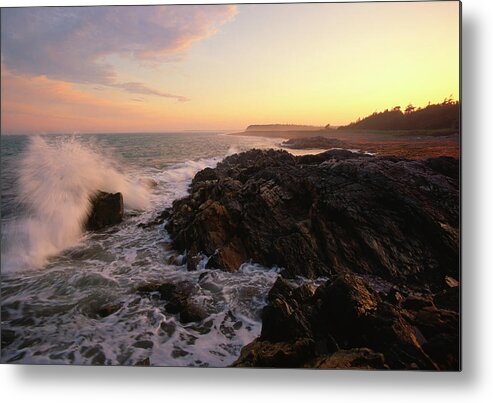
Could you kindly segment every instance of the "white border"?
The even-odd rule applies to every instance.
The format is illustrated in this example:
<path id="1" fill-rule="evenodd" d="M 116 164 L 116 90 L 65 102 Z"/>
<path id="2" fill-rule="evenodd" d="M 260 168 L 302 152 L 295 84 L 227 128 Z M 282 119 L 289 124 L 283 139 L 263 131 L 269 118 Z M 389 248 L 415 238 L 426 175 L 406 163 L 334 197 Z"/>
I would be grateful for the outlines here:
<path id="1" fill-rule="evenodd" d="M 492 385 L 493 305 L 493 266 L 489 265 L 492 222 L 492 172 L 490 163 L 493 147 L 492 112 L 492 26 L 491 0 L 463 0 L 463 85 L 462 90 L 463 112 L 463 227 L 463 373 L 440 373 L 280 370 L 154 368 L 31 366 L 0 365 L 0 395 L 6 402 L 20 402 L 29 401 L 38 403 L 63 401 L 84 402 L 172 402 L 176 401 L 219 402 L 298 402 L 309 403 L 319 401 L 349 402 L 353 400 L 384 402 L 404 402 L 439 401 L 454 402 L 489 401 L 493 395 Z M 50 1 L 2 0 L 1 6 L 121 4 L 176 4 L 176 1 L 104 1 L 68 0 Z M 223 1 L 191 1 L 180 3 L 228 3 Z"/>

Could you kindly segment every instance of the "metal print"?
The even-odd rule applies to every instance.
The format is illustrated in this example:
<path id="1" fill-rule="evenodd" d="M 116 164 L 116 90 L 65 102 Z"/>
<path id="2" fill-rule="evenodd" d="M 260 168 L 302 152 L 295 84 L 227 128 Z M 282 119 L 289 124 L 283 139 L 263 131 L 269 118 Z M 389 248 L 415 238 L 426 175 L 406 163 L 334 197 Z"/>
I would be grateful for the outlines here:
<path id="1" fill-rule="evenodd" d="M 455 1 L 389 2 L 1 8 L 1 363 L 152 366 L 253 367 L 460 371 L 460 3 Z"/>

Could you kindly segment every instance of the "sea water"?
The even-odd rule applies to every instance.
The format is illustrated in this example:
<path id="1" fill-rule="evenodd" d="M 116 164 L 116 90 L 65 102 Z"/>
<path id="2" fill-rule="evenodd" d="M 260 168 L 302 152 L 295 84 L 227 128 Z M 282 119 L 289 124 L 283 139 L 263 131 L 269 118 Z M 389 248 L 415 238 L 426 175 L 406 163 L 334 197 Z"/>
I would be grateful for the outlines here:
<path id="1" fill-rule="evenodd" d="M 1 136 L 1 226 L 2 232 L 1 277 L 2 362 L 53 364 L 133 365 L 144 361 L 157 366 L 228 366 L 239 356 L 241 348 L 260 334 L 261 324 L 260 313 L 266 302 L 266 296 L 282 268 L 261 266 L 253 262 L 245 262 L 236 274 L 206 269 L 188 272 L 185 265 L 169 264 L 170 257 L 182 251 L 173 251 L 164 225 L 138 226 L 151 221 L 175 200 L 186 196 L 192 177 L 202 169 L 214 166 L 227 155 L 253 148 L 279 148 L 281 140 L 227 135 L 214 132 L 185 132 L 181 133 L 154 133 L 27 136 Z M 186 282 L 193 285 L 192 299 L 207 311 L 208 317 L 202 321 L 182 325 L 178 316 L 167 313 L 163 301 L 150 294 L 139 293 L 138 288 L 143 285 Z M 83 224 L 90 207 L 90 197 L 98 190 L 123 193 L 125 216 L 121 224 L 96 232 L 83 232 Z M 97 315 L 98 309 L 106 306 L 113 307 L 109 316 Z"/>

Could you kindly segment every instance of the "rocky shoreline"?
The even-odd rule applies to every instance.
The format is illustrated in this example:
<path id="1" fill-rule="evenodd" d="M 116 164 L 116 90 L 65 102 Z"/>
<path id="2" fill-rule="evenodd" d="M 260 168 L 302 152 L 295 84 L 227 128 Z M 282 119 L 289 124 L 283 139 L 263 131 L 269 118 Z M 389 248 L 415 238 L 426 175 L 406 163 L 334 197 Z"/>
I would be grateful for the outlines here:
<path id="1" fill-rule="evenodd" d="M 346 368 L 365 369 L 459 370 L 459 287 L 452 287 L 435 294 L 401 291 L 395 286 L 389 292 L 377 292 L 363 277 L 350 273 L 344 273 L 316 288 L 306 285 L 297 287 L 280 276 L 269 293 L 268 302 L 262 313 L 262 335 L 242 349 L 241 355 L 233 365 L 239 367 L 293 367 L 342 369 Z"/>
<path id="2" fill-rule="evenodd" d="M 209 268 L 235 271 L 246 261 L 283 268 L 280 277 L 271 290 L 262 315 L 262 333 L 256 340 L 244 347 L 234 366 L 459 370 L 459 161 L 449 156 L 417 161 L 388 157 L 377 157 L 340 150 L 298 157 L 279 150 L 253 150 L 225 158 L 215 169 L 206 168 L 193 178 L 188 197 L 174 202 L 172 208 L 162 214 L 176 250 L 185 253 L 188 270 L 195 270 L 199 263 Z M 293 279 L 326 278 L 318 288 L 307 283 L 300 286 Z"/>
<path id="3" fill-rule="evenodd" d="M 314 136 L 316 137 L 300 138 L 295 138 L 289 139 L 281 143 L 282 147 L 293 149 L 325 149 L 327 150 L 333 148 L 349 148 L 349 144 L 347 142 L 340 140 L 336 138 L 331 138 L 320 136 Z"/>

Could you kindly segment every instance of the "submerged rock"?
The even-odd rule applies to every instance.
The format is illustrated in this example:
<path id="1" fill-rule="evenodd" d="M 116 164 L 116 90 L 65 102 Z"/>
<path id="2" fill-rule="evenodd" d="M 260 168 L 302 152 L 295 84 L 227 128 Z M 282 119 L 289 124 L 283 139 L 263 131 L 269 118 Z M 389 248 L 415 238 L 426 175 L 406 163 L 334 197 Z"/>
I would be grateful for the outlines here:
<path id="1" fill-rule="evenodd" d="M 108 226 L 117 224 L 121 222 L 123 218 L 124 207 L 122 194 L 118 192 L 113 194 L 100 191 L 91 199 L 91 211 L 86 221 L 85 226 L 86 230 L 98 230 Z"/>
<path id="2" fill-rule="evenodd" d="M 160 299 L 165 301 L 165 311 L 169 313 L 179 315 L 180 322 L 186 324 L 192 322 L 200 322 L 209 316 L 208 315 L 207 311 L 201 306 L 194 301 L 192 296 L 194 289 L 194 285 L 187 282 L 180 282 L 175 284 L 171 283 L 157 283 L 145 284 L 137 287 L 136 291 L 141 294 L 155 295 Z"/>

